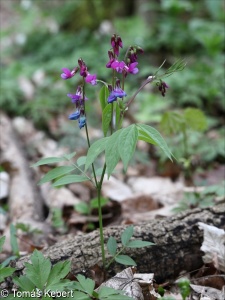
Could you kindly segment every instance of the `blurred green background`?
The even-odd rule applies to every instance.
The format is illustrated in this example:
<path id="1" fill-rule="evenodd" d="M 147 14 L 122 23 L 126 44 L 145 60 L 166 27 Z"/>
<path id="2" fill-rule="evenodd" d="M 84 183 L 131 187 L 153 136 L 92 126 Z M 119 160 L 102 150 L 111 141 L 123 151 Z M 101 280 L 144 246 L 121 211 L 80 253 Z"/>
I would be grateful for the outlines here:
<path id="1" fill-rule="evenodd" d="M 0 103 L 2 110 L 12 117 L 21 115 L 32 120 L 38 128 L 49 130 L 48 123 L 62 115 L 67 119 L 67 115 L 74 110 L 66 93 L 74 93 L 81 77 L 76 76 L 71 80 L 63 81 L 60 77 L 62 66 L 71 69 L 77 65 L 77 58 L 82 57 L 86 63 L 91 74 L 96 73 L 98 78 L 104 80 L 110 80 L 110 72 L 104 65 L 109 61 L 107 52 L 110 48 L 110 40 L 111 34 L 116 33 L 122 37 L 124 45 L 123 55 L 130 44 L 137 44 L 144 49 L 144 54 L 139 56 L 139 72 L 136 76 L 132 75 L 128 76 L 126 86 L 127 95 L 132 95 L 146 77 L 152 74 L 166 58 L 165 68 L 170 66 L 174 61 L 181 58 L 187 60 L 187 65 L 184 70 L 168 78 L 167 82 L 169 88 L 165 98 L 161 96 L 156 87 L 147 88 L 137 97 L 131 112 L 135 120 L 158 126 L 165 111 L 174 110 L 181 110 L 187 107 L 200 108 L 206 116 L 208 126 L 204 133 L 194 132 L 189 136 L 189 143 L 192 153 L 197 153 L 206 164 L 215 160 L 224 162 L 224 114 L 225 110 L 224 93 L 224 0 L 218 0 L 66 0 L 1 0 L 1 94 Z M 94 128 L 101 124 L 101 116 L 98 101 L 98 87 L 87 86 L 87 95 L 90 100 L 87 105 L 90 114 L 89 121 Z M 71 142 L 71 147 L 75 146 L 70 138 L 74 131 L 74 124 L 69 123 L 57 131 L 56 136 L 62 143 Z M 175 136 L 170 140 L 169 145 L 174 152 L 180 151 L 176 141 L 179 137 Z M 198 142 L 201 135 L 201 143 Z"/>

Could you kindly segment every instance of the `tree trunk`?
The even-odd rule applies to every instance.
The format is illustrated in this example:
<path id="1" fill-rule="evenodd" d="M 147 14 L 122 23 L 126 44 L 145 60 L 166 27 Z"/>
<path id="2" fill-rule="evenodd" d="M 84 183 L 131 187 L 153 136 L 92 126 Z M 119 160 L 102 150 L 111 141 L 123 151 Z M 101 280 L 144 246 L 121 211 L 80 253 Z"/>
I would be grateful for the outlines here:
<path id="1" fill-rule="evenodd" d="M 138 272 L 143 273 L 154 273 L 158 283 L 166 280 L 175 278 L 182 270 L 188 271 L 192 271 L 202 266 L 202 253 L 200 250 L 203 238 L 203 231 L 198 228 L 198 222 L 203 222 L 209 225 L 213 225 L 219 228 L 225 228 L 225 203 L 220 204 L 204 209 L 195 209 L 184 212 L 172 217 L 161 220 L 154 220 L 148 223 L 134 226 L 134 238 L 154 242 L 155 246 L 136 249 L 129 249 L 126 253 L 136 261 Z M 70 259 L 72 263 L 72 273 L 75 275 L 83 271 L 87 271 L 96 264 L 102 266 L 100 247 L 99 231 L 97 230 L 88 234 L 81 235 L 54 245 L 47 249 L 43 249 L 43 253 L 50 258 L 53 264 L 62 260 Z M 120 247 L 120 235 L 126 226 L 116 226 L 104 228 L 105 244 L 110 236 L 114 236 L 117 240 Z M 114 263 L 110 269 L 110 275 L 122 270 L 124 266 Z M 27 256 L 16 261 L 16 269 L 22 269 L 25 261 L 28 261 L 29 257 Z M 108 260 L 110 256 L 106 256 Z"/>

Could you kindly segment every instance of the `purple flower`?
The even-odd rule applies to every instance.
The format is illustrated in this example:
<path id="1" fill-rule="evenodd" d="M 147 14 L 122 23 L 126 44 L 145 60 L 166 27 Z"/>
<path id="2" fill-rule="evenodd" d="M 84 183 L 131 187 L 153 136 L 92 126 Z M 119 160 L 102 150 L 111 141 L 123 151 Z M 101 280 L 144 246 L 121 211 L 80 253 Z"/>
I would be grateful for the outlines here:
<path id="1" fill-rule="evenodd" d="M 108 98 L 108 103 L 111 103 L 117 100 L 117 97 L 122 98 L 127 95 L 121 88 L 120 85 L 120 80 L 118 80 L 116 81 L 116 85 L 115 87 L 111 92 Z"/>
<path id="2" fill-rule="evenodd" d="M 140 71 L 139 70 L 136 66 L 138 65 L 138 62 L 133 62 L 135 63 L 132 63 L 129 65 L 128 72 L 132 74 L 136 74 Z"/>
<path id="3" fill-rule="evenodd" d="M 115 54 L 118 56 L 119 54 L 119 47 L 122 48 L 123 48 L 123 45 L 121 37 L 115 34 L 113 34 L 111 38 L 111 44 Z"/>
<path id="4" fill-rule="evenodd" d="M 78 86 L 77 89 L 76 94 L 68 94 L 66 95 L 72 99 L 72 103 L 77 103 L 83 100 L 83 91 L 81 86 Z M 87 96 L 86 98 L 85 96 L 84 100 L 88 100 Z"/>
<path id="5" fill-rule="evenodd" d="M 92 85 L 96 85 L 97 83 L 96 78 L 96 74 L 91 75 L 91 74 L 88 73 L 88 74 L 85 79 L 86 82 L 91 84 Z"/>
<path id="6" fill-rule="evenodd" d="M 65 80 L 71 78 L 76 74 L 77 70 L 77 68 L 74 68 L 71 72 L 70 70 L 66 68 L 62 68 L 63 72 L 61 75 L 61 78 Z"/>
<path id="7" fill-rule="evenodd" d="M 80 129 L 85 126 L 86 122 L 86 118 L 83 114 L 83 116 L 81 116 L 78 122 L 79 126 Z"/>
<path id="8" fill-rule="evenodd" d="M 111 68 L 116 70 L 118 73 L 122 73 L 124 68 L 126 65 L 123 61 L 120 62 L 116 60 L 111 64 Z"/>
<path id="9" fill-rule="evenodd" d="M 163 97 L 165 96 L 166 91 L 167 87 L 168 89 L 169 87 L 165 82 L 160 80 L 161 81 L 157 83 L 159 91 L 160 91 Z"/>
<path id="10" fill-rule="evenodd" d="M 78 120 L 80 117 L 80 111 L 78 108 L 74 113 L 70 114 L 68 118 L 71 120 Z"/>

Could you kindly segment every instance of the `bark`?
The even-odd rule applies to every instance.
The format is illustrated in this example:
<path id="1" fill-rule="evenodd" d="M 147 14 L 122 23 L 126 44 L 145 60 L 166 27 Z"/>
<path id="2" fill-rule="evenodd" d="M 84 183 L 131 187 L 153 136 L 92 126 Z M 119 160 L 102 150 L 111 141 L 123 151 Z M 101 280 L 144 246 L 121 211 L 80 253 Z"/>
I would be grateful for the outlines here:
<path id="1" fill-rule="evenodd" d="M 216 206 L 204 209 L 196 209 L 185 212 L 178 215 L 161 220 L 154 220 L 148 223 L 134 226 L 134 237 L 153 242 L 157 245 L 138 249 L 131 249 L 125 253 L 129 255 L 137 262 L 138 273 L 154 273 L 158 283 L 168 279 L 174 278 L 183 270 L 188 271 L 192 271 L 198 268 L 202 265 L 202 253 L 200 250 L 203 238 L 203 231 L 198 228 L 198 221 L 221 228 L 225 229 L 225 204 L 221 203 Z M 96 231 L 90 233 L 72 238 L 43 250 L 44 254 L 50 258 L 53 264 L 59 261 L 70 259 L 72 263 L 72 273 L 75 275 L 83 271 L 87 271 L 96 264 L 102 265 L 101 257 L 99 233 L 97 229 Z M 114 236 L 120 243 L 120 235 L 126 226 L 116 226 L 112 227 L 104 228 L 105 244 L 109 237 Z M 124 266 L 117 264 L 113 264 L 110 269 L 110 275 L 122 270 Z M 15 263 L 17 269 L 23 269 L 24 262 L 29 260 L 28 256 L 21 259 Z"/>

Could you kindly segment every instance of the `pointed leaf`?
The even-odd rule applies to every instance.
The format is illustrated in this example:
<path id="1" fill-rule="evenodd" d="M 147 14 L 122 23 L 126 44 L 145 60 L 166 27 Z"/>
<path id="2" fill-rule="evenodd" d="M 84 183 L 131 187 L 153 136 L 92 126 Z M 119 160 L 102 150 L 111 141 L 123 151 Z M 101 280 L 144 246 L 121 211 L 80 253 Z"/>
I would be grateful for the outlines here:
<path id="1" fill-rule="evenodd" d="M 87 155 L 85 167 L 85 170 L 87 170 L 89 166 L 93 163 L 99 154 L 104 151 L 108 140 L 108 137 L 105 137 L 93 143 L 89 149 Z"/>
<path id="2" fill-rule="evenodd" d="M 143 247 L 155 245 L 154 243 L 146 241 L 138 240 L 133 240 L 129 241 L 126 247 L 133 248 L 141 248 Z"/>
<path id="3" fill-rule="evenodd" d="M 51 269 L 51 263 L 49 259 L 45 258 L 41 252 L 36 250 L 35 249 L 33 253 L 31 256 L 31 260 L 32 264 L 28 263 L 25 263 L 26 269 L 26 275 L 29 280 L 35 284 L 35 286 L 42 290 L 44 287 L 46 283 L 50 273 Z"/>
<path id="4" fill-rule="evenodd" d="M 136 264 L 134 260 L 130 257 L 126 255 L 119 255 L 115 257 L 115 261 L 121 264 L 126 265 L 136 266 Z"/>
<path id="5" fill-rule="evenodd" d="M 69 160 L 75 156 L 76 154 L 76 152 L 71 152 L 73 153 L 66 154 L 62 157 L 66 159 Z"/>
<path id="6" fill-rule="evenodd" d="M 123 232 L 121 236 L 121 240 L 123 245 L 126 246 L 131 238 L 133 234 L 133 225 L 132 225 L 128 227 L 123 231 Z"/>
<path id="7" fill-rule="evenodd" d="M 85 291 L 90 295 L 92 295 L 93 291 L 94 291 L 95 283 L 92 279 L 86 278 L 82 275 L 79 274 L 77 277 L 78 280 L 80 284 L 84 291 Z"/>
<path id="8" fill-rule="evenodd" d="M 121 130 L 117 130 L 113 135 L 108 138 L 108 141 L 106 145 L 105 152 L 105 159 L 106 161 L 108 178 L 109 178 L 115 168 L 117 164 L 120 159 L 120 157 L 118 149 L 118 138 L 121 132 Z"/>
<path id="9" fill-rule="evenodd" d="M 102 110 L 102 112 L 107 104 L 107 99 L 109 95 L 109 91 L 107 87 L 104 85 L 101 89 L 99 93 L 99 97 Z"/>
<path id="10" fill-rule="evenodd" d="M 113 256 L 116 254 L 117 246 L 117 242 L 114 237 L 111 236 L 108 240 L 107 244 L 107 248 L 110 254 Z"/>
<path id="11" fill-rule="evenodd" d="M 138 130 L 145 133 L 149 138 L 149 139 L 153 140 L 155 144 L 159 146 L 170 159 L 172 160 L 172 155 L 170 150 L 167 145 L 165 141 L 160 134 L 156 129 L 150 126 L 143 124 L 137 124 L 138 128 Z"/>
<path id="12" fill-rule="evenodd" d="M 31 167 L 36 167 L 41 165 L 50 164 L 54 164 L 65 160 L 65 158 L 63 157 L 47 157 L 49 158 L 44 158 L 35 163 L 36 164 L 31 165 Z"/>
<path id="13" fill-rule="evenodd" d="M 112 113 L 113 105 L 111 104 L 107 104 L 109 105 L 106 105 L 103 111 L 102 116 L 102 128 L 104 135 L 105 136 L 106 136 L 112 119 Z"/>
<path id="14" fill-rule="evenodd" d="M 61 262 L 56 263 L 53 267 L 48 278 L 46 289 L 51 289 L 51 286 L 55 284 L 60 282 L 61 279 L 65 278 L 65 277 L 70 271 L 71 266 L 71 262 L 69 261 L 63 261 L 65 262 L 59 261 Z"/>
<path id="15" fill-rule="evenodd" d="M 119 134 L 118 146 L 118 150 L 120 155 L 123 162 L 125 171 L 127 170 L 127 167 L 129 162 L 133 156 L 136 146 L 138 138 L 138 130 L 135 124 L 133 124 L 126 128 L 122 129 L 120 135 Z"/>
<path id="16" fill-rule="evenodd" d="M 51 170 L 45 175 L 42 178 L 39 182 L 38 184 L 40 185 L 47 182 L 52 180 L 56 178 L 66 174 L 74 170 L 76 168 L 72 166 L 59 166 L 61 167 L 57 167 Z"/>
<path id="17" fill-rule="evenodd" d="M 36 284 L 32 282 L 26 275 L 23 275 L 19 277 L 14 277 L 13 280 L 14 283 L 22 289 L 22 291 L 30 291 L 30 292 L 35 289 Z"/>
<path id="18" fill-rule="evenodd" d="M 64 185 L 65 185 L 77 182 L 81 182 L 88 181 L 89 179 L 89 178 L 84 176 L 78 175 L 67 175 L 63 177 L 58 180 L 51 185 L 54 187 Z"/>
<path id="19" fill-rule="evenodd" d="M 86 156 L 82 156 L 77 159 L 77 164 L 79 167 L 83 165 L 85 165 L 86 161 Z"/>
<path id="20" fill-rule="evenodd" d="M 5 278 L 11 276 L 14 272 L 16 270 L 15 268 L 7 267 L 2 267 L 4 268 L 0 268 L 0 274 L 1 272 L 0 277 L 0 283 L 4 281 Z"/>

